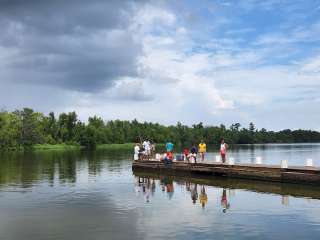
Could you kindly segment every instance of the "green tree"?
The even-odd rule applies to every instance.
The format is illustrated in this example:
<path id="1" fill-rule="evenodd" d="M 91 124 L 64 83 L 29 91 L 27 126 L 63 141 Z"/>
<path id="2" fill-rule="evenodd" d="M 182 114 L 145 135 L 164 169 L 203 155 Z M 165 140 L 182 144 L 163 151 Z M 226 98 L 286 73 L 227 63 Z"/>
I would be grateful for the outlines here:
<path id="1" fill-rule="evenodd" d="M 41 123 L 43 119 L 43 115 L 40 113 L 35 112 L 31 109 L 29 108 L 25 108 L 21 111 L 17 111 L 16 114 L 21 119 L 21 123 L 20 138 L 19 142 L 21 145 L 30 147 L 34 144 L 37 144 L 44 143 L 44 138 L 43 134 L 44 130 L 42 125 L 41 124 Z"/>

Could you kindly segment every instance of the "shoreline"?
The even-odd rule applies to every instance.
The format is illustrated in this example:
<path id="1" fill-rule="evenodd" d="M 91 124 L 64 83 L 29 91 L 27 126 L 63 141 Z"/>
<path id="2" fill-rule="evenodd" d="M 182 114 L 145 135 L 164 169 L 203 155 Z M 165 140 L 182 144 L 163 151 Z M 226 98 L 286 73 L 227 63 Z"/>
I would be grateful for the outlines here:
<path id="1" fill-rule="evenodd" d="M 72 150 L 85 150 L 89 148 L 84 147 L 84 146 L 68 144 L 37 144 L 27 148 L 23 147 L 19 148 L 8 148 L 0 149 L 0 152 L 13 152 L 34 151 L 48 151 L 53 150 L 57 151 Z M 99 144 L 93 149 L 91 150 L 126 150 L 130 151 L 134 149 L 135 143 L 125 143 L 117 144 L 119 143 L 114 143 L 112 144 Z M 155 145 L 159 148 L 164 148 L 165 144 L 160 143 Z"/>
<path id="2" fill-rule="evenodd" d="M 69 150 L 83 150 L 90 149 L 83 146 L 78 145 L 74 144 L 68 144 L 62 143 L 64 144 L 36 144 L 30 147 L 10 148 L 0 148 L 0 152 L 6 152 L 41 151 L 47 151 L 54 150 L 58 151 Z M 128 150 L 128 151 L 133 149 L 136 143 L 113 143 L 111 144 L 98 144 L 95 148 L 90 150 Z M 319 142 L 315 143 L 267 143 L 261 144 L 263 143 L 251 144 L 230 144 L 229 146 L 237 147 L 238 146 L 256 146 L 289 145 L 316 145 L 320 144 Z M 165 143 L 156 143 L 157 151 L 162 152 L 165 148 Z M 218 145 L 211 145 L 207 148 L 213 150 L 218 149 Z M 180 146 L 176 146 L 176 151 L 182 151 L 182 148 Z"/>

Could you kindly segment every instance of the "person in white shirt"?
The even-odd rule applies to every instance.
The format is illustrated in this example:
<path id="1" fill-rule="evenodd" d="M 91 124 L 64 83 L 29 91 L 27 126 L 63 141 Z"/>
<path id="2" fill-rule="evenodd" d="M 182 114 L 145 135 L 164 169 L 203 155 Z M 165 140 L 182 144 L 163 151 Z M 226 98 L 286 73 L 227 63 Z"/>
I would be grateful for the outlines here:
<path id="1" fill-rule="evenodd" d="M 146 144 L 145 148 L 146 154 L 146 155 L 150 156 L 148 155 L 151 155 L 151 146 L 150 141 L 147 141 Z"/>
<path id="2" fill-rule="evenodd" d="M 139 156 L 140 148 L 138 143 L 137 143 L 134 148 L 134 160 L 139 160 Z"/>
<path id="3" fill-rule="evenodd" d="M 144 141 L 143 141 L 142 145 L 145 150 L 147 145 L 148 144 L 146 140 Z"/>

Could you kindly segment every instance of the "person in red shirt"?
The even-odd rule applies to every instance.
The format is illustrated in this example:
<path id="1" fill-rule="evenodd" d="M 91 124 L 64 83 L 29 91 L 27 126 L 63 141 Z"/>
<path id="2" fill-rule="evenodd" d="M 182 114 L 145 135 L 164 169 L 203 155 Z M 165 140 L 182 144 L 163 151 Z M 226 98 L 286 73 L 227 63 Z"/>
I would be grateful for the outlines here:
<path id="1" fill-rule="evenodd" d="M 184 156 L 184 160 L 189 162 L 188 156 L 189 154 L 189 149 L 185 148 L 183 151 Z"/>
<path id="2" fill-rule="evenodd" d="M 173 161 L 173 156 L 172 152 L 167 152 L 167 158 L 172 161 Z"/>
<path id="3" fill-rule="evenodd" d="M 172 152 L 168 152 L 164 155 L 166 156 L 161 160 L 167 165 L 171 164 L 173 160 L 173 156 Z"/>

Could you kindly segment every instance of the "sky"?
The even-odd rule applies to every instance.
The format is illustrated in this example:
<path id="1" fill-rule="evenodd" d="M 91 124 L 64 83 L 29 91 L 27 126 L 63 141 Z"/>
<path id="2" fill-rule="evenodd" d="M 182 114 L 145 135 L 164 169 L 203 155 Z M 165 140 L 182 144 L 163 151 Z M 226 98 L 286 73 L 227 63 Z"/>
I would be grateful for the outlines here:
<path id="1" fill-rule="evenodd" d="M 320 129 L 320 0 L 240 0 L 236 1 L 222 0 L 201 1 L 195 0 L 159 1 L 143 0 L 130 1 L 102 0 L 57 0 L 53 1 L 33 0 L 0 0 L 0 109 L 9 111 L 29 107 L 47 114 L 52 111 L 56 113 L 75 111 L 83 122 L 90 116 L 97 115 L 106 120 L 117 119 L 159 122 L 167 125 L 179 122 L 189 125 L 202 122 L 206 125 L 241 123 L 246 128 L 251 121 L 258 127 L 274 130 L 287 129 Z"/>

